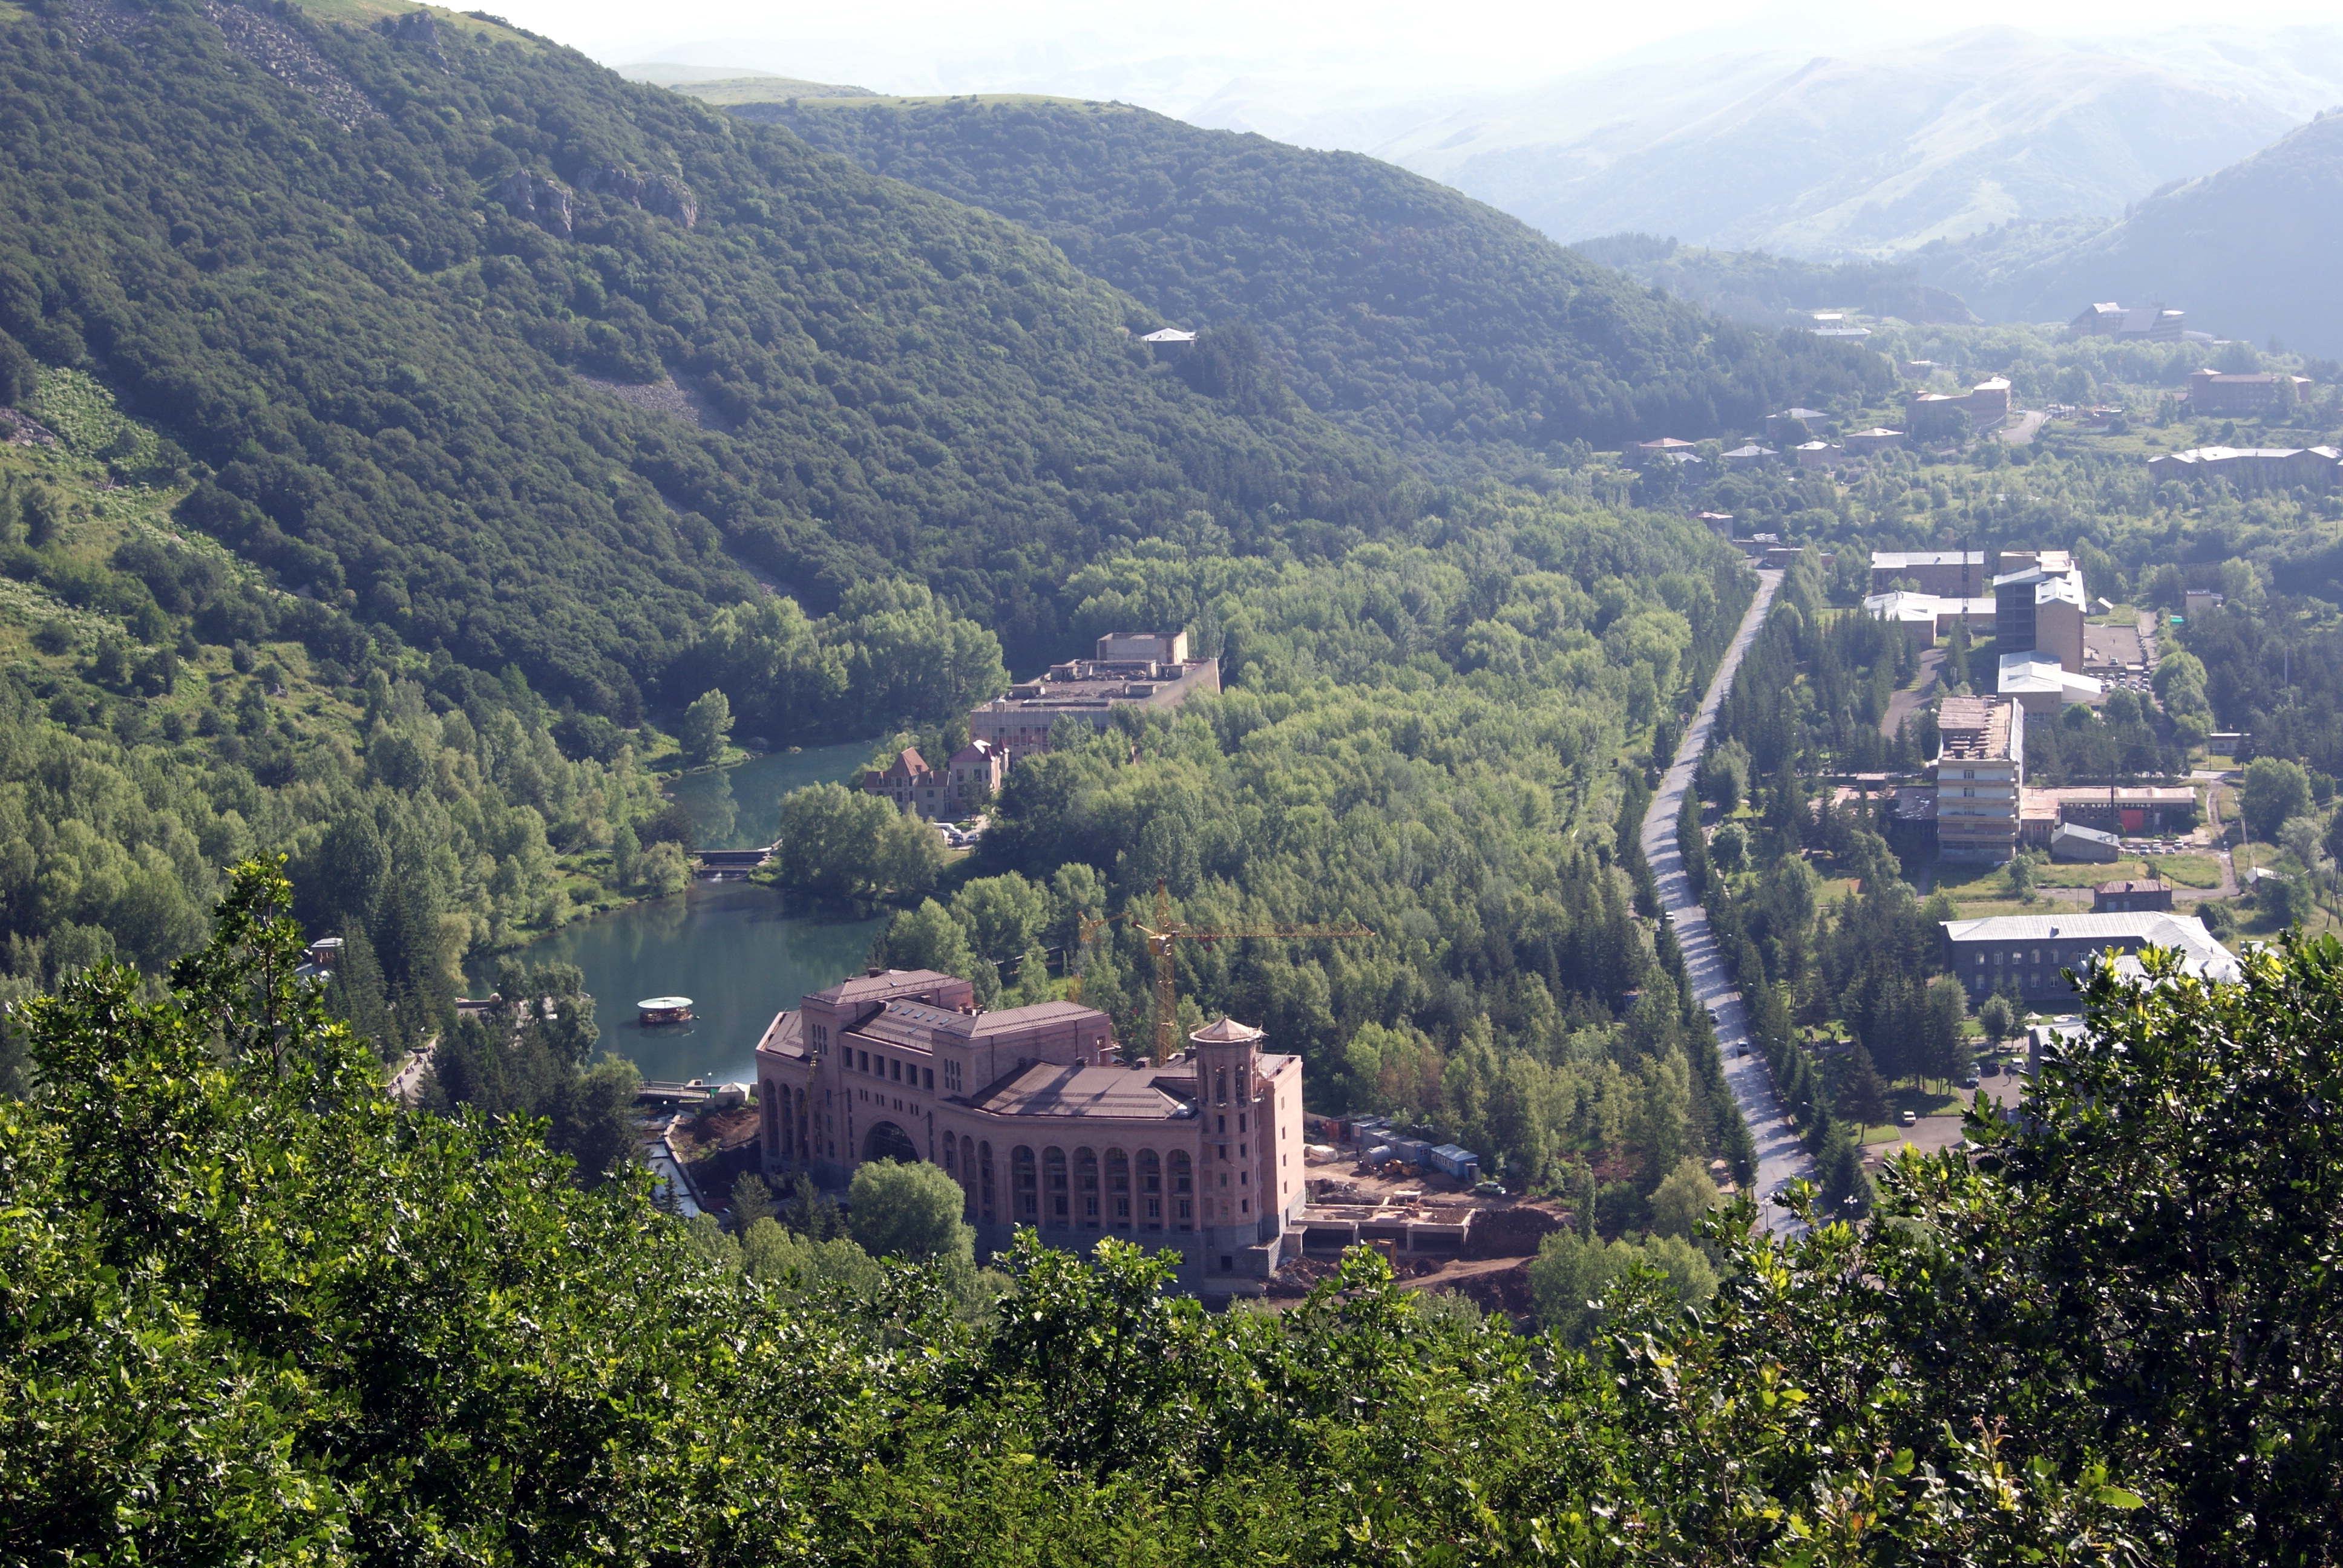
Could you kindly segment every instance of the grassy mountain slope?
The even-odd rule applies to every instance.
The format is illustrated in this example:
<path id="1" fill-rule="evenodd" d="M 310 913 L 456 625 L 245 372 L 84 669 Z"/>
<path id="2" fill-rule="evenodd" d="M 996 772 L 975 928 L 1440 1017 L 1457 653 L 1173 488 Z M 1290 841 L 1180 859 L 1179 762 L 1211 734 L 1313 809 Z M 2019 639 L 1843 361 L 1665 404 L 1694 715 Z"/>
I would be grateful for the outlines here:
<path id="1" fill-rule="evenodd" d="M 715 606 L 758 595 L 737 556 L 792 581 L 819 610 L 856 580 L 908 568 L 1000 628 L 1020 663 L 1051 643 L 1054 585 L 1097 548 L 1208 512 L 1250 546 L 1285 518 L 1372 528 L 1410 511 L 1396 466 L 1282 398 L 1239 410 L 1153 366 L 1125 330 L 1138 309 L 1020 229 L 813 153 L 792 136 L 619 78 L 549 43 L 475 22 L 319 23 L 282 6 L 79 1 L 30 6 L 0 35 L 0 323 L 49 365 L 88 367 L 216 474 L 183 514 L 303 594 L 340 604 L 410 644 L 492 669 L 515 661 L 540 686 L 627 719 Z"/>
<path id="2" fill-rule="evenodd" d="M 2190 327 L 2260 341 L 2276 336 L 2296 350 L 2328 357 L 2343 355 L 2343 303 L 2332 283 L 2343 233 L 2343 115 L 2328 115 L 2229 167 L 2163 191 L 2135 206 L 2122 220 L 2082 236 L 2013 229 L 1921 253 L 1916 259 L 1931 277 L 1961 290 L 1995 315 L 2030 320 L 2066 320 L 2091 301 L 2163 302 L 2187 310 Z"/>
<path id="3" fill-rule="evenodd" d="M 1080 266 L 1144 300 L 1173 323 L 1192 328 L 1242 319 L 1265 337 L 1285 378 L 1318 411 L 1440 467 L 1461 456 L 1495 464 L 1574 438 L 1604 445 L 1668 433 L 1689 437 L 1725 432 L 1794 397 L 1817 397 L 1885 373 L 1875 357 L 1802 337 L 1779 339 L 1715 321 L 1562 249 L 1514 220 L 1415 175 L 1358 155 L 1311 152 L 1124 107 L 1031 102 L 995 106 L 954 100 L 893 106 L 855 99 L 735 109 L 741 116 L 780 122 L 872 169 L 999 212 L 1051 238 Z"/>

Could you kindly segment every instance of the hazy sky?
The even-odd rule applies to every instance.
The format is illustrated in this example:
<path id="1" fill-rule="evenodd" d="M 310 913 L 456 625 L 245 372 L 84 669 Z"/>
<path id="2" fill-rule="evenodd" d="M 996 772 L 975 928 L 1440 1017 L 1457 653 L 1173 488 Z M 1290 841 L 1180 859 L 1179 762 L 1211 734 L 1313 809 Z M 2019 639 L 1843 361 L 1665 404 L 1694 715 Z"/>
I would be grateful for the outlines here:
<path id="1" fill-rule="evenodd" d="M 1764 43 L 1818 54 L 1999 22 L 2069 37 L 2117 36 L 2167 27 L 2218 28 L 2201 5 L 2173 0 L 1976 0 L 1958 8 L 1682 0 L 1667 5 L 1512 4 L 1498 0 L 1254 4 L 1238 0 L 1153 0 L 1115 6 L 1040 0 L 972 7 L 955 0 L 857 0 L 856 4 L 689 0 L 646 7 L 635 0 L 504 0 L 503 14 L 613 65 L 658 60 L 783 73 L 901 92 L 1034 90 L 1122 96 L 1175 113 L 1239 77 L 1306 79 L 1313 96 L 1512 85 L 1555 76 L 1631 49 L 1657 45 L 1694 53 Z M 2267 0 L 2251 10 L 2252 27 L 2332 19 L 2333 0 Z"/>

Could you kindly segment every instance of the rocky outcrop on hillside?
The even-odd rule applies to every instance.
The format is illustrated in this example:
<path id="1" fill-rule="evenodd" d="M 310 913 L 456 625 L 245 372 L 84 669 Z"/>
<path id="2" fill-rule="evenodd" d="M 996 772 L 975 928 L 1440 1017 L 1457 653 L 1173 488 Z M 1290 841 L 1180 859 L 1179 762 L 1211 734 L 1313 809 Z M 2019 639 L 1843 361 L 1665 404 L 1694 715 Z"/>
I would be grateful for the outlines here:
<path id="1" fill-rule="evenodd" d="M 490 194 L 514 216 L 528 221 L 559 237 L 568 238 L 573 231 L 572 192 L 558 180 L 526 170 L 514 170 L 497 184 Z"/>
<path id="2" fill-rule="evenodd" d="M 617 165 L 588 166 L 577 176 L 578 188 L 622 200 L 641 209 L 666 217 L 689 230 L 696 225 L 698 209 L 696 196 L 681 180 L 671 176 L 650 176 Z"/>
<path id="3" fill-rule="evenodd" d="M 325 114 L 349 131 L 366 119 L 385 116 L 331 61 L 295 27 L 245 5 L 206 0 L 205 13 L 219 28 L 229 49 L 281 80 L 311 95 Z"/>
<path id="4" fill-rule="evenodd" d="M 417 9 L 377 23 L 377 29 L 395 41 L 413 46 L 429 57 L 444 70 L 448 69 L 448 63 L 436 20 L 428 11 Z"/>
<path id="5" fill-rule="evenodd" d="M 56 440 L 55 436 L 38 421 L 16 409 L 0 405 L 0 440 L 9 445 L 30 446 L 53 446 Z"/>

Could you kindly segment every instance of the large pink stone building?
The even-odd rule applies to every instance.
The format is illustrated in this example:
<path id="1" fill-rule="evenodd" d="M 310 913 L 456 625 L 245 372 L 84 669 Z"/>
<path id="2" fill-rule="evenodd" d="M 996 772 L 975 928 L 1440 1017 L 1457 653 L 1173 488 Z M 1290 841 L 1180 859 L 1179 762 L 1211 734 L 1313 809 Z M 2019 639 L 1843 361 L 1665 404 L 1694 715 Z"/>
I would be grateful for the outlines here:
<path id="1" fill-rule="evenodd" d="M 755 1049 L 766 1173 L 778 1177 L 803 1168 L 823 1185 L 841 1184 L 867 1160 L 927 1160 L 958 1181 L 980 1251 L 1006 1250 L 1018 1226 L 1034 1227 L 1046 1243 L 1080 1249 L 1105 1234 L 1181 1253 L 1182 1281 L 1193 1289 L 1218 1278 L 1263 1277 L 1273 1270 L 1304 1198 L 1301 1058 L 1260 1050 L 1261 1031 L 1226 1020 L 1192 1034 L 1189 1049 L 1161 1067 L 1121 1065 L 1106 1015 L 1066 1001 L 979 1012 L 969 981 L 930 971 L 875 970 L 802 998 L 799 1009 L 779 1012 Z"/>

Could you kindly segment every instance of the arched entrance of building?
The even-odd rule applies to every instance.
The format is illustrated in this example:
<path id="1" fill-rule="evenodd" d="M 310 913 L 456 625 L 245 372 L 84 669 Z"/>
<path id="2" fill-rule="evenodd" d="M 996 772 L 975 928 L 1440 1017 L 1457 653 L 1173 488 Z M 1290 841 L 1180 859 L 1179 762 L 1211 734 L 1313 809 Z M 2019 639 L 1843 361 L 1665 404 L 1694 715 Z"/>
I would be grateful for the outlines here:
<path id="1" fill-rule="evenodd" d="M 890 1160 L 904 1163 L 918 1162 L 921 1157 L 910 1136 L 898 1125 L 890 1121 L 881 1121 L 872 1127 L 867 1136 L 863 1156 L 864 1161 Z"/>

